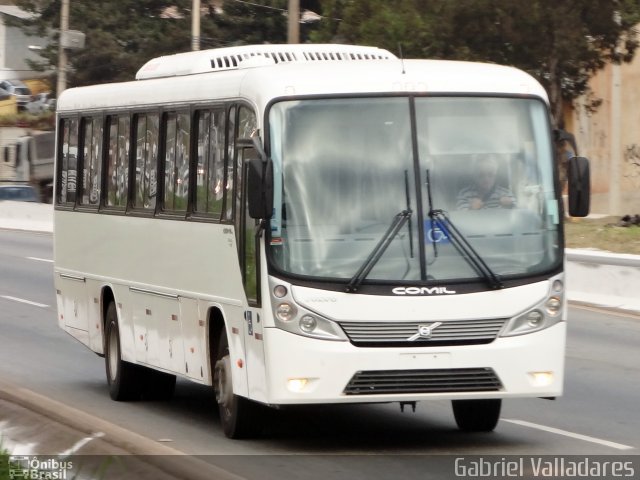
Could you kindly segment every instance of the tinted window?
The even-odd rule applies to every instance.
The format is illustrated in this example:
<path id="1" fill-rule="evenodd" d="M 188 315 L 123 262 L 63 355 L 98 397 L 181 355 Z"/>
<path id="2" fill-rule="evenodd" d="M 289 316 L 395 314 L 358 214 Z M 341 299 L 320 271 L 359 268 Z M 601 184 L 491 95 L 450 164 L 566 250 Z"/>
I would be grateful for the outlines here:
<path id="1" fill-rule="evenodd" d="M 169 113 L 166 118 L 165 151 L 164 204 L 166 210 L 186 211 L 188 199 L 189 173 L 190 125 L 190 117 L 188 113 Z"/>
<path id="2" fill-rule="evenodd" d="M 101 174 L 102 152 L 103 130 L 102 118 L 83 118 L 83 143 L 82 170 L 83 174 L 82 191 L 80 202 L 83 205 L 98 206 L 100 197 Z"/>
<path id="3" fill-rule="evenodd" d="M 71 204 L 75 203 L 76 195 L 77 173 L 78 137 L 78 121 L 74 118 L 62 120 L 60 146 L 57 162 L 58 166 L 58 176 L 59 182 L 57 188 L 57 201 L 61 204 Z"/>
<path id="4" fill-rule="evenodd" d="M 128 183 L 128 163 L 130 124 L 129 116 L 110 116 L 109 127 L 109 145 L 107 190 L 108 188 L 107 205 L 117 207 L 126 207 Z"/>
<path id="5" fill-rule="evenodd" d="M 220 217 L 222 211 L 225 191 L 224 184 L 225 179 L 224 158 L 225 116 L 224 110 L 211 110 L 198 112 L 198 135 L 197 150 L 198 154 L 197 165 L 197 177 L 196 186 L 197 190 L 196 203 L 196 211 L 206 213 L 213 214 L 216 218 Z"/>
<path id="6" fill-rule="evenodd" d="M 137 116 L 136 129 L 136 141 L 135 150 L 136 158 L 135 165 L 136 169 L 135 178 L 135 187 L 134 206 L 138 208 L 150 209 L 154 209 L 156 204 L 157 184 L 157 164 L 159 133 L 159 118 L 157 114 L 143 114 Z"/>

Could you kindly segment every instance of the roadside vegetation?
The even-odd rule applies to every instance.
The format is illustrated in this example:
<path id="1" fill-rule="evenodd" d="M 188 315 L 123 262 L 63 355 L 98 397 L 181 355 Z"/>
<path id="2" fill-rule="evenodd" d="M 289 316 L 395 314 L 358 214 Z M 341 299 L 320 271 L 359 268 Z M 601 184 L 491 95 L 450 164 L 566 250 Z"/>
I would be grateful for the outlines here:
<path id="1" fill-rule="evenodd" d="M 566 244 L 567 248 L 592 248 L 617 253 L 636 254 L 640 254 L 640 226 L 633 225 L 625 226 L 620 226 L 621 222 L 619 217 L 605 217 L 597 219 L 583 218 L 585 219 L 571 218 L 565 222 Z"/>
<path id="2" fill-rule="evenodd" d="M 9 465 L 8 467 L 9 459 L 9 452 L 2 448 L 0 443 L 0 480 L 9 480 Z"/>
<path id="3" fill-rule="evenodd" d="M 48 111 L 37 115 L 26 113 L 0 115 L 0 127 L 17 127 L 30 128 L 36 130 L 53 130 L 55 125 L 55 111 Z"/>

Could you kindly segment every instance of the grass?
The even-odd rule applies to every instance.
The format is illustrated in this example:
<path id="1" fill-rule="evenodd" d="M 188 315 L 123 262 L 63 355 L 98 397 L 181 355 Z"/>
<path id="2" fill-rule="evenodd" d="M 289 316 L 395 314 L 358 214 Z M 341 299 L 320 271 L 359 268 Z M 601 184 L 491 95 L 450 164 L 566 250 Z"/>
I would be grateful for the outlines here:
<path id="1" fill-rule="evenodd" d="M 569 219 L 565 223 L 566 246 L 569 248 L 593 248 L 617 253 L 636 254 L 640 254 L 640 227 L 636 226 L 624 227 L 616 226 L 621 217 L 605 217 L 596 219 L 586 218 L 582 219 L 574 218 Z"/>

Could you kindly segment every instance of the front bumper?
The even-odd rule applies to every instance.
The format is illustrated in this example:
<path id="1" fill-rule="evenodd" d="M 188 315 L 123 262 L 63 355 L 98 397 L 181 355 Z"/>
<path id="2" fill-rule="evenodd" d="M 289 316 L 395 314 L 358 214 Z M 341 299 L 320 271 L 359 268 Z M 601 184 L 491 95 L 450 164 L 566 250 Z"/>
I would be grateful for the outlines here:
<path id="1" fill-rule="evenodd" d="M 398 401 L 416 401 L 434 399 L 513 398 L 520 397 L 554 397 L 562 395 L 566 330 L 566 322 L 561 322 L 551 327 L 532 334 L 510 337 L 499 337 L 490 344 L 441 347 L 363 348 L 344 342 L 316 340 L 292 334 L 276 328 L 264 329 L 267 381 L 267 404 L 356 403 Z M 345 390 L 355 375 L 362 372 L 380 372 L 385 383 L 388 379 L 384 372 L 392 373 L 393 378 L 401 380 L 405 371 L 409 376 L 418 374 L 464 372 L 481 369 L 494 372 L 499 381 L 499 388 L 484 388 L 474 391 L 461 391 L 453 387 L 439 388 L 437 392 L 412 391 L 410 386 L 401 393 L 378 392 L 374 390 Z M 532 375 L 542 372 L 544 381 L 540 382 L 541 376 Z"/>

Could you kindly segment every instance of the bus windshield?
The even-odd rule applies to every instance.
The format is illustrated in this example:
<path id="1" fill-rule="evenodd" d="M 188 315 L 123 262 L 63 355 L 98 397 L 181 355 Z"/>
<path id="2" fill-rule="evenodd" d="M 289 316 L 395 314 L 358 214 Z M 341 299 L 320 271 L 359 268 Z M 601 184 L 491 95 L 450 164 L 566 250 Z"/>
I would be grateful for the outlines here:
<path id="1" fill-rule="evenodd" d="M 499 279 L 538 274 L 556 267 L 560 261 L 559 238 L 560 211 L 554 186 L 553 154 L 547 108 L 541 100 L 529 98 L 452 96 L 422 97 L 382 97 L 290 100 L 274 103 L 269 113 L 270 153 L 274 163 L 275 210 L 271 223 L 270 257 L 274 267 L 285 274 L 348 282 L 366 265 L 366 282 L 482 281 L 484 274 L 458 245 L 460 237 L 472 247 L 473 257 L 479 257 Z M 400 211 L 406 218 L 392 236 L 387 233 Z M 370 259 L 383 238 L 387 243 L 378 258 Z"/>

